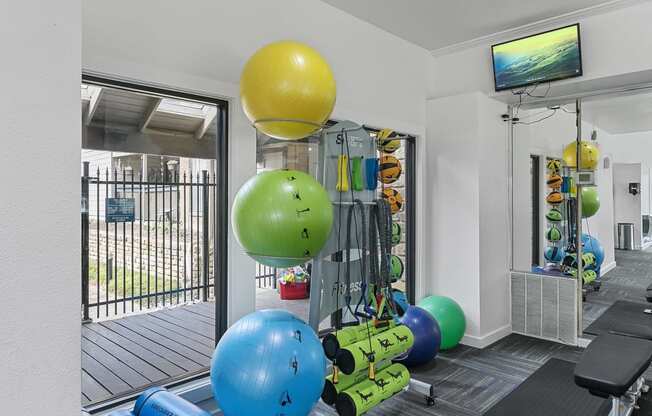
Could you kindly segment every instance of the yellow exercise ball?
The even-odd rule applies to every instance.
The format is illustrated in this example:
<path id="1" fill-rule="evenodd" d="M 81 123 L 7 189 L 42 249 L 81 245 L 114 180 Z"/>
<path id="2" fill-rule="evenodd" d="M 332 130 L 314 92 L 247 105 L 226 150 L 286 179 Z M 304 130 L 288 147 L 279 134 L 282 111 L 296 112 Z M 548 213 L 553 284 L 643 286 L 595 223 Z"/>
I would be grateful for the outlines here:
<path id="1" fill-rule="evenodd" d="M 580 156 L 581 164 L 580 169 L 595 170 L 598 164 L 600 156 L 599 150 L 593 143 L 586 141 L 580 141 Z M 577 142 L 573 141 L 564 148 L 563 155 L 563 159 L 567 167 L 576 168 L 577 166 L 576 155 L 577 157 L 576 146 Z"/>
<path id="2" fill-rule="evenodd" d="M 265 46 L 257 51 L 246 63 L 241 75 L 240 84 L 240 93 L 243 110 L 251 122 L 262 132 L 269 136 L 281 139 L 296 140 L 309 136 L 318 130 L 329 118 L 334 108 L 336 97 L 336 85 L 334 76 L 326 60 L 316 51 L 307 45 L 293 41 L 279 41 Z M 271 119 L 282 120 L 287 121 L 271 121 Z"/>

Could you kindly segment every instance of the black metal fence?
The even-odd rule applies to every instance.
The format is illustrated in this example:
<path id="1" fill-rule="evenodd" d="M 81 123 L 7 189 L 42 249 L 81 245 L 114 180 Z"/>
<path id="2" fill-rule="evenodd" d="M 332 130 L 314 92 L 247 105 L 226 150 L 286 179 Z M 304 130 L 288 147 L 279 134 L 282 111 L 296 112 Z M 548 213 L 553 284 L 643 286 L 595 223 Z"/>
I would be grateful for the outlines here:
<path id="1" fill-rule="evenodd" d="M 82 179 L 82 320 L 89 321 L 91 317 L 102 318 L 169 305 L 212 299 L 214 278 L 213 261 L 215 242 L 214 227 L 216 216 L 215 194 L 216 190 L 215 174 L 210 174 L 205 170 L 198 173 L 180 174 L 174 171 L 151 172 L 147 177 L 127 171 L 96 170 L 94 177 L 89 175 L 89 163 L 85 161 Z"/>

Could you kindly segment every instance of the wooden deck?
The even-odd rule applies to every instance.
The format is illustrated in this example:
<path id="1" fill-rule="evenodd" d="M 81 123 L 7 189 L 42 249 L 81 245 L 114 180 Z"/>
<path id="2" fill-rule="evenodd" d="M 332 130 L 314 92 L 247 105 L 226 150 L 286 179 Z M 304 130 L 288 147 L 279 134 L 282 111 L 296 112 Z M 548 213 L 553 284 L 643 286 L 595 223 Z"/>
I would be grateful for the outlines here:
<path id="1" fill-rule="evenodd" d="M 112 320 L 82 325 L 82 405 L 93 404 L 152 385 L 160 384 L 169 379 L 208 369 L 214 346 L 215 305 L 210 302 L 185 305 L 170 309 L 155 311 L 145 314 L 128 316 Z M 282 301 L 274 289 L 257 288 L 256 309 L 281 308 L 286 309 L 307 320 L 309 305 L 309 300 Z"/>
<path id="2" fill-rule="evenodd" d="M 82 325 L 82 404 L 86 405 L 95 403 L 172 378 L 208 368 L 214 347 L 214 303 L 198 303 L 165 310 L 155 311 L 147 314 L 130 316 L 110 321 Z"/>

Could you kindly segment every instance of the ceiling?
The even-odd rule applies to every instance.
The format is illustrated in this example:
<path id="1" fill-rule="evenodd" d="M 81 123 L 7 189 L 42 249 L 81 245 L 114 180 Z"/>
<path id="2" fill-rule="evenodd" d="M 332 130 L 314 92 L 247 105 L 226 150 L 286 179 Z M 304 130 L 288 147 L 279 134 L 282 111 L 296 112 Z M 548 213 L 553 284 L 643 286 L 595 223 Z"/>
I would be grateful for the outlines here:
<path id="1" fill-rule="evenodd" d="M 441 48 L 543 20 L 607 2 L 603 0 L 557 0 L 535 1 L 511 0 L 456 0 L 452 1 L 420 0 L 401 1 L 391 0 L 323 0 L 339 9 L 382 28 L 395 35 L 429 50 L 436 50 Z"/>
<path id="2" fill-rule="evenodd" d="M 638 94 L 610 97 L 593 101 L 588 101 L 583 104 L 582 114 L 584 119 L 591 122 L 608 133 L 613 134 L 622 134 L 640 132 L 652 131 L 652 91 Z"/>

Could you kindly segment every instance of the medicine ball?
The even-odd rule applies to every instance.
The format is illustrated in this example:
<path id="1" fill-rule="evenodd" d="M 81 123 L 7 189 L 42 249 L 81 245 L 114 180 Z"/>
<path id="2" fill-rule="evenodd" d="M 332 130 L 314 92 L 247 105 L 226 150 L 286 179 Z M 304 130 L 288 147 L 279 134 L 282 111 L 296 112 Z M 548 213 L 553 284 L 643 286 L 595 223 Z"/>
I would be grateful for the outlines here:
<path id="1" fill-rule="evenodd" d="M 546 260 L 557 263 L 562 261 L 565 255 L 565 253 L 563 249 L 559 247 L 551 246 L 552 247 L 547 247 L 544 253 L 544 256 Z"/>
<path id="2" fill-rule="evenodd" d="M 390 271 L 390 275 L 392 282 L 399 280 L 402 276 L 404 272 L 404 264 L 402 260 L 397 255 L 392 255 L 391 258 Z"/>
<path id="3" fill-rule="evenodd" d="M 550 204 L 555 205 L 562 203 L 564 199 L 563 195 L 560 192 L 556 191 L 551 191 L 546 198 L 546 202 Z"/>
<path id="4" fill-rule="evenodd" d="M 395 222 L 393 223 L 392 224 L 392 234 L 391 241 L 393 246 L 397 245 L 401 242 L 402 230 L 401 225 Z"/>
<path id="5" fill-rule="evenodd" d="M 547 168 L 550 172 L 552 174 L 557 174 L 560 172 L 561 168 L 561 164 L 560 160 L 554 159 L 550 159 L 547 163 Z"/>
<path id="6" fill-rule="evenodd" d="M 385 155 L 380 158 L 379 169 L 379 178 L 382 183 L 386 184 L 390 184 L 396 182 L 400 176 L 402 171 L 401 165 L 398 159 L 393 156 L 389 155 Z"/>
<path id="7" fill-rule="evenodd" d="M 548 177 L 547 181 L 547 185 L 549 188 L 556 189 L 560 189 L 562 185 L 563 180 L 562 177 L 556 174 L 553 174 Z"/>
<path id="8" fill-rule="evenodd" d="M 559 222 L 563 219 L 563 215 L 562 214 L 558 209 L 554 208 L 553 208 L 546 213 L 546 219 L 551 222 Z"/>
<path id="9" fill-rule="evenodd" d="M 379 151 L 387 153 L 393 153 L 400 148 L 401 142 L 394 138 L 398 136 L 395 132 L 390 129 L 382 129 L 377 135 L 377 146 Z"/>
<path id="10" fill-rule="evenodd" d="M 389 203 L 392 214 L 395 214 L 401 210 L 403 203 L 403 198 L 401 194 L 396 190 L 392 188 L 388 188 L 383 190 L 382 197 Z"/>
<path id="11" fill-rule="evenodd" d="M 555 226 L 553 226 L 548 229 L 546 233 L 546 237 L 549 241 L 553 241 L 553 242 L 561 240 L 562 236 L 562 235 L 561 231 Z"/>

